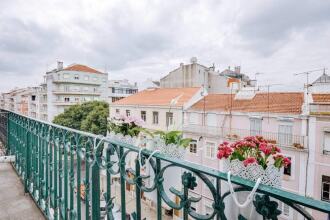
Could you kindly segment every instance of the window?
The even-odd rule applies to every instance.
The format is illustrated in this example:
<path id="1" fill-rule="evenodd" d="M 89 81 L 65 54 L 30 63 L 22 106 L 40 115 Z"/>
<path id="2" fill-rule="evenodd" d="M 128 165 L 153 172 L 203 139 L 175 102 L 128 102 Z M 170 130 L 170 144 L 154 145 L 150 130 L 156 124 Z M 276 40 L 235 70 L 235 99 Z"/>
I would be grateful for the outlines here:
<path id="1" fill-rule="evenodd" d="M 63 76 L 64 79 L 66 79 L 70 78 L 70 75 L 67 73 L 66 72 Z"/>
<path id="2" fill-rule="evenodd" d="M 282 146 L 288 146 L 292 145 L 292 125 L 279 125 L 279 132 L 278 137 L 279 145 Z"/>
<path id="3" fill-rule="evenodd" d="M 215 158 L 216 154 L 215 143 L 210 142 L 206 142 L 206 154 L 205 156 L 212 159 Z"/>
<path id="4" fill-rule="evenodd" d="M 64 91 L 66 92 L 70 91 L 70 87 L 66 85 L 64 87 Z"/>
<path id="5" fill-rule="evenodd" d="M 330 132 L 326 131 L 324 133 L 324 140 L 323 153 L 326 154 L 330 154 Z"/>
<path id="6" fill-rule="evenodd" d="M 189 120 L 190 124 L 198 124 L 198 113 L 190 113 L 190 117 Z"/>
<path id="7" fill-rule="evenodd" d="M 291 176 L 291 165 L 293 164 L 291 164 L 286 167 L 284 167 L 283 173 L 286 175 Z M 291 161 L 291 157 L 287 157 L 290 159 Z"/>
<path id="8" fill-rule="evenodd" d="M 153 124 L 158 124 L 158 112 L 153 112 Z"/>
<path id="9" fill-rule="evenodd" d="M 322 175 L 322 182 L 321 199 L 325 201 L 330 202 L 330 177 L 328 176 L 326 176 Z"/>
<path id="10" fill-rule="evenodd" d="M 69 97 L 65 97 L 64 100 L 65 102 L 69 102 L 70 100 L 70 98 Z"/>
<path id="11" fill-rule="evenodd" d="M 166 125 L 168 126 L 173 124 L 173 113 L 171 112 L 167 112 L 166 115 Z"/>
<path id="12" fill-rule="evenodd" d="M 251 118 L 250 121 L 250 135 L 254 136 L 257 135 L 261 135 L 262 131 L 262 119 L 256 118 Z"/>
<path id="13" fill-rule="evenodd" d="M 79 97 L 75 97 L 75 101 L 78 102 L 79 102 Z"/>
<path id="14" fill-rule="evenodd" d="M 191 153 L 197 153 L 197 141 L 195 140 L 191 140 L 189 147 L 190 154 Z"/>
<path id="15" fill-rule="evenodd" d="M 276 200 L 277 203 L 278 201 L 278 206 L 279 204 L 278 208 L 281 212 L 281 216 L 282 216 L 287 219 L 292 219 L 292 218 L 291 214 L 292 215 L 290 206 L 282 202 L 283 201 Z"/>
<path id="16" fill-rule="evenodd" d="M 79 75 L 77 74 L 75 74 L 74 77 L 75 80 L 79 80 Z"/>
<path id="17" fill-rule="evenodd" d="M 210 113 L 208 114 L 207 115 L 207 119 L 206 119 L 208 127 L 209 126 L 217 126 L 217 123 L 216 114 Z"/>
<path id="18" fill-rule="evenodd" d="M 32 101 L 35 101 L 36 100 L 36 96 L 34 95 L 32 95 L 31 98 Z"/>
<path id="19" fill-rule="evenodd" d="M 118 109 L 116 109 L 116 114 L 120 114 L 120 110 Z"/>
<path id="20" fill-rule="evenodd" d="M 144 121 L 146 121 L 146 111 L 141 111 L 141 119 Z"/>
<path id="21" fill-rule="evenodd" d="M 130 115 L 130 110 L 126 110 L 126 116 L 129 117 Z"/>

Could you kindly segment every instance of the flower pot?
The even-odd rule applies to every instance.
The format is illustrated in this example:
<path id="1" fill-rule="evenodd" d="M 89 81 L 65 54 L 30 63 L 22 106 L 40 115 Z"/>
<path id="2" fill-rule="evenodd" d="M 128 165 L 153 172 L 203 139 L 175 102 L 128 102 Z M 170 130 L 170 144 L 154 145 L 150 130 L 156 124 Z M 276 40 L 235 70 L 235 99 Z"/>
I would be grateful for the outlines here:
<path id="1" fill-rule="evenodd" d="M 231 161 L 227 159 L 226 161 L 225 159 L 225 170 L 227 171 L 231 171 L 232 175 L 236 176 L 256 182 L 259 177 L 261 178 L 261 183 L 267 185 L 279 188 L 281 187 L 281 183 L 282 175 L 281 169 L 276 168 L 273 164 L 270 165 L 265 169 L 261 166 L 255 163 L 245 166 L 242 161 L 237 160 L 233 160 Z"/>
<path id="2" fill-rule="evenodd" d="M 256 182 L 259 177 L 261 178 L 261 183 L 267 185 L 279 188 L 281 186 L 281 182 L 282 174 L 281 170 L 272 165 L 270 165 L 265 169 L 261 166 L 255 163 L 244 166 L 243 162 L 238 160 L 225 160 L 224 167 L 226 171 L 231 171 L 232 176 L 236 176 Z M 245 219 L 263 220 L 263 218 L 256 210 L 256 208 L 253 203 L 256 199 L 252 202 L 245 208 L 238 208 L 231 196 L 230 196 L 225 202 L 226 209 L 225 213 L 228 219 L 237 219 L 239 215 Z M 236 192 L 237 197 L 240 203 L 246 200 L 250 192 L 248 191 L 244 191 L 242 192 Z M 228 190 L 226 185 L 223 187 L 225 191 Z"/>

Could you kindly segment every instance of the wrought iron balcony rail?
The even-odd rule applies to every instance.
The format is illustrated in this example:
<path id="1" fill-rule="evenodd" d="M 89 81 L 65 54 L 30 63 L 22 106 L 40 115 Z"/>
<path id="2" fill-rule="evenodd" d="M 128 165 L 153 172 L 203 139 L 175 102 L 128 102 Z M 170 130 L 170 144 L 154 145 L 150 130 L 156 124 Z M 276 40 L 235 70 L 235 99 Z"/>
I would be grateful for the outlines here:
<path id="1" fill-rule="evenodd" d="M 260 135 L 269 141 L 282 147 L 294 147 L 298 149 L 305 149 L 306 137 L 307 136 L 289 134 L 285 133 L 272 132 L 262 131 L 256 131 L 245 129 L 232 128 L 224 127 L 209 126 L 195 125 L 185 125 L 183 128 L 184 131 L 189 132 L 202 134 L 209 135 L 222 138 L 228 140 L 233 140 L 233 141 L 241 139 L 247 136 L 256 135 Z"/>
<path id="2" fill-rule="evenodd" d="M 161 154 L 154 154 L 150 161 L 153 177 L 144 175 L 138 162 L 129 168 L 126 162 L 131 157 L 138 159 L 139 147 L 118 142 L 99 136 L 40 121 L 10 112 L 2 110 L 0 114 L 0 140 L 6 146 L 8 154 L 15 155 L 16 160 L 13 164 L 24 185 L 25 191 L 30 194 L 36 203 L 48 219 L 101 219 L 100 201 L 103 197 L 105 201 L 105 211 L 107 219 L 113 219 L 114 199 L 115 194 L 112 188 L 112 177 L 120 177 L 120 211 L 121 219 L 126 219 L 127 203 L 126 184 L 134 185 L 135 195 L 135 206 L 132 217 L 138 220 L 142 219 L 141 197 L 142 193 L 155 192 L 156 196 L 155 200 L 158 220 L 162 219 L 162 204 L 166 204 L 175 210 L 180 210 L 183 220 L 187 220 L 189 216 L 194 219 L 227 219 L 225 214 L 226 206 L 226 199 L 231 194 L 223 190 L 223 183 L 227 181 L 227 174 L 222 172 L 184 161 L 170 158 Z M 276 199 L 288 205 L 307 219 L 314 219 L 307 209 L 328 214 L 330 213 L 330 204 L 325 202 L 316 200 L 265 185 L 260 185 L 252 207 L 266 219 L 278 219 L 277 202 L 262 203 L 271 199 Z M 192 207 L 199 200 L 190 195 L 190 190 L 194 189 L 197 185 L 195 177 L 199 178 L 198 184 L 204 183 L 211 193 L 213 202 L 212 206 L 213 212 L 207 214 L 194 211 Z M 178 175 L 172 175 L 171 178 L 178 178 L 182 185 L 178 188 L 170 188 L 170 192 L 177 196 L 178 200 L 172 201 L 164 182 L 164 173 L 174 167 L 186 170 Z M 238 185 L 236 191 L 250 191 L 255 183 L 238 177 L 232 177 L 232 182 Z M 104 193 L 100 190 L 100 170 L 105 170 L 105 177 L 106 183 Z M 143 149 L 142 154 L 144 159 L 152 153 Z M 151 186 L 145 185 L 145 180 L 151 180 Z M 215 185 L 211 182 L 210 177 L 215 179 Z"/>

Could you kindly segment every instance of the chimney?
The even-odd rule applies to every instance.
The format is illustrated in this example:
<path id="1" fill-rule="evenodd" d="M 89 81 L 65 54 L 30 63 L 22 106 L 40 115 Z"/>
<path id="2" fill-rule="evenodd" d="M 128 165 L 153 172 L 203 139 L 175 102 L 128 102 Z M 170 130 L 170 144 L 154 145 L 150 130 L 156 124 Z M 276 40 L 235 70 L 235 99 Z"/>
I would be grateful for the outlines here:
<path id="1" fill-rule="evenodd" d="M 63 62 L 61 61 L 57 61 L 57 70 L 62 70 L 63 68 Z"/>
<path id="2" fill-rule="evenodd" d="M 235 66 L 235 73 L 240 74 L 241 71 L 241 67 L 239 66 Z"/>

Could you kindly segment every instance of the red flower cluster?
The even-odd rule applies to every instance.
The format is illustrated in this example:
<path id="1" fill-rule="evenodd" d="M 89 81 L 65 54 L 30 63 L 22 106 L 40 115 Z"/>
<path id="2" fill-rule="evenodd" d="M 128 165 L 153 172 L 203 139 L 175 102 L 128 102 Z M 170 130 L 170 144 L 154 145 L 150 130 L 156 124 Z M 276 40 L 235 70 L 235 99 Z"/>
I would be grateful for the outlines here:
<path id="1" fill-rule="evenodd" d="M 280 148 L 271 143 L 269 143 L 261 136 L 250 136 L 243 139 L 230 144 L 228 142 L 224 142 L 219 145 L 217 157 L 220 159 L 227 158 L 231 160 L 237 159 L 244 162 L 242 163 L 246 166 L 250 164 L 256 163 L 261 165 L 265 170 L 270 163 L 274 164 L 275 167 L 280 168 L 284 166 L 287 167 L 291 163 L 290 159 L 280 154 L 281 150 Z"/>

